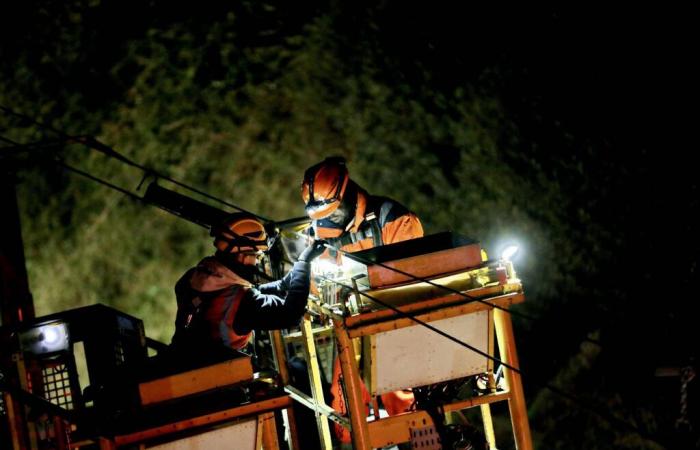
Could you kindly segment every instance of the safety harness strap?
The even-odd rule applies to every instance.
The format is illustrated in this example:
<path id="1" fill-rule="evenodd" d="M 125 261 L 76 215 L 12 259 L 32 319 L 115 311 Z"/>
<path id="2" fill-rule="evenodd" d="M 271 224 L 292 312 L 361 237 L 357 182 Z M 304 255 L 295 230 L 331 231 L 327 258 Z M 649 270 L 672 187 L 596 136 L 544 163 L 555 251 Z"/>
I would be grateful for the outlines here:
<path id="1" fill-rule="evenodd" d="M 347 233 L 339 237 L 326 239 L 329 244 L 337 248 L 341 248 L 347 245 L 356 243 L 365 239 L 372 239 L 374 247 L 383 245 L 382 232 L 382 228 L 385 224 L 390 211 L 393 206 L 391 202 L 383 202 L 379 210 L 379 218 L 374 211 L 365 215 L 364 220 L 359 230 L 353 233 Z"/>

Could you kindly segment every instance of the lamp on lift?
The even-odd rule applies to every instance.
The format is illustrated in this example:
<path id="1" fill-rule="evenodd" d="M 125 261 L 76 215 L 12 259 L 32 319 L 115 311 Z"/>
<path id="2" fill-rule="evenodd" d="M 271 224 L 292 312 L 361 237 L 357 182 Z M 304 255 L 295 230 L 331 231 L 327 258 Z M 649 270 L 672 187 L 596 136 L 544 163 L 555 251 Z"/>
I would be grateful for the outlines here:
<path id="1" fill-rule="evenodd" d="M 42 324 L 20 333 L 20 340 L 22 349 L 33 354 L 40 355 L 68 350 L 70 345 L 68 328 L 66 323 L 62 322 L 52 322 L 54 323 Z"/>
<path id="2" fill-rule="evenodd" d="M 506 269 L 507 277 L 508 279 L 512 279 L 516 278 L 516 274 L 513 266 L 512 259 L 519 251 L 519 246 L 516 244 L 509 244 L 502 250 L 501 255 L 501 259 Z"/>

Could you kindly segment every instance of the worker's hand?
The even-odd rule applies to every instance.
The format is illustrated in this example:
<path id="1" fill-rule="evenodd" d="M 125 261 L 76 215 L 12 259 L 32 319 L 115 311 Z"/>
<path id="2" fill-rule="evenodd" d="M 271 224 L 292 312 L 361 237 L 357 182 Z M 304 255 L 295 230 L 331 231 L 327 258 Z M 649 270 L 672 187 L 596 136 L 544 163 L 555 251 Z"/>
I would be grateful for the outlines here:
<path id="1" fill-rule="evenodd" d="M 326 241 L 322 240 L 315 240 L 312 244 L 307 247 L 300 255 L 298 259 L 299 261 L 308 262 L 310 263 L 311 261 L 321 255 L 325 250 Z"/>

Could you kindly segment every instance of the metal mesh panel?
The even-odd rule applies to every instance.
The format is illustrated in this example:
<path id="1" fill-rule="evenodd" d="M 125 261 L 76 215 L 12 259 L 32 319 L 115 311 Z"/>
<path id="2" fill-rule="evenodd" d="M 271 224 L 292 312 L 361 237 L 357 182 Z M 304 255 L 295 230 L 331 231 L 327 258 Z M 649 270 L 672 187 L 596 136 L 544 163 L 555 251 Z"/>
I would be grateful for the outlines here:
<path id="1" fill-rule="evenodd" d="M 44 392 L 44 396 L 47 400 L 56 405 L 64 408 L 70 410 L 74 408 L 72 393 L 70 383 L 68 367 L 64 364 L 58 364 L 52 367 L 46 367 L 42 369 L 42 377 Z"/>
<path id="2" fill-rule="evenodd" d="M 7 412 L 6 411 L 4 399 L 4 396 L 0 395 L 0 417 L 2 417 L 6 416 Z"/>

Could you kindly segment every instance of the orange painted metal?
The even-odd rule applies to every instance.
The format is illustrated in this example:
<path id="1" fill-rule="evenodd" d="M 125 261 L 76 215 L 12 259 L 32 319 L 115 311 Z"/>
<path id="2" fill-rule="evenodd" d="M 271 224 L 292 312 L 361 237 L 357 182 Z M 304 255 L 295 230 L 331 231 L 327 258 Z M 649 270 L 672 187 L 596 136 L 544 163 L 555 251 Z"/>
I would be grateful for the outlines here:
<path id="1" fill-rule="evenodd" d="M 118 446 L 136 443 L 200 426 L 214 424 L 246 417 L 292 406 L 292 401 L 290 397 L 286 396 L 282 396 L 243 405 L 193 418 L 180 421 L 124 435 L 115 436 L 114 443 Z"/>
<path id="2" fill-rule="evenodd" d="M 500 298 L 503 294 L 510 295 L 514 293 L 521 294 L 518 298 L 513 300 L 513 304 L 524 302 L 524 297 L 520 291 L 520 285 L 498 285 L 475 289 L 463 292 L 464 295 L 453 293 L 446 293 L 440 297 L 407 304 L 395 307 L 399 310 L 408 313 L 412 313 L 434 309 L 458 304 L 462 304 L 471 302 L 477 304 L 482 303 L 473 299 L 480 299 L 488 303 L 493 303 L 495 299 Z M 356 327 L 368 323 L 393 318 L 397 313 L 391 309 L 386 308 L 359 314 L 346 318 L 346 326 L 350 328 Z M 372 291 L 367 291 L 366 294 L 372 296 Z"/>
<path id="3" fill-rule="evenodd" d="M 52 418 L 55 440 L 55 448 L 58 450 L 69 450 L 70 446 L 69 447 L 68 431 L 71 427 L 60 417 L 56 416 Z"/>
<path id="4" fill-rule="evenodd" d="M 415 280 L 414 277 L 427 278 L 453 272 L 480 265 L 482 261 L 480 244 L 470 244 L 464 246 L 391 261 L 383 263 L 384 267 L 377 265 L 371 265 L 367 267 L 370 288 L 378 288 L 391 286 Z M 411 274 L 413 277 L 406 276 L 396 271 L 396 270 Z"/>
<path id="5" fill-rule="evenodd" d="M 102 450 L 112 450 L 116 449 L 116 445 L 110 440 L 103 437 L 99 437 L 98 440 L 99 449 Z"/>
<path id="6" fill-rule="evenodd" d="M 345 384 L 345 391 L 347 395 L 347 409 L 350 417 L 353 446 L 355 450 L 370 450 L 369 433 L 366 418 L 367 416 L 362 396 L 361 382 L 355 356 L 354 346 L 345 329 L 342 320 L 333 319 L 333 323 L 336 330 L 336 336 L 338 347 L 338 356 Z"/>
<path id="7" fill-rule="evenodd" d="M 22 407 L 13 397 L 9 392 L 2 392 L 8 426 L 13 449 L 19 449 L 24 448 L 23 444 L 24 440 L 23 425 L 22 419 L 19 415 Z"/>
<path id="8" fill-rule="evenodd" d="M 413 313 L 415 318 L 424 322 L 429 322 L 491 309 L 495 306 L 506 308 L 511 305 L 524 301 L 524 295 L 521 293 L 510 293 L 502 296 L 491 298 L 485 303 L 478 302 L 464 303 L 435 310 L 420 314 L 416 314 L 412 311 L 403 311 Z M 383 315 L 381 322 L 370 323 L 365 325 L 357 325 L 348 331 L 350 337 L 353 338 L 375 334 L 416 325 L 415 321 L 409 318 L 399 317 L 398 313 L 388 310 L 392 314 L 387 315 Z"/>
<path id="9" fill-rule="evenodd" d="M 178 398 L 216 388 L 233 384 L 253 378 L 253 371 L 250 357 L 240 357 L 235 359 L 222 362 L 205 367 L 176 374 L 139 384 L 139 391 L 142 405 L 148 405 L 167 400 Z"/>
<path id="10" fill-rule="evenodd" d="M 508 388 L 511 393 L 509 401 L 509 407 L 511 419 L 516 446 L 518 450 L 532 450 L 532 441 L 521 377 L 519 373 L 504 367 L 504 373 Z M 506 311 L 494 310 L 494 320 L 501 359 L 506 363 L 512 367 L 519 368 L 519 364 L 510 314 Z"/>
<path id="11" fill-rule="evenodd" d="M 276 432 L 276 427 L 274 413 L 266 413 L 261 415 L 262 425 L 262 438 L 263 448 L 266 450 L 279 450 L 279 445 Z"/>
<path id="12" fill-rule="evenodd" d="M 505 392 L 501 392 L 473 397 L 468 399 L 457 402 L 442 405 L 444 412 L 458 411 L 482 405 L 510 399 L 511 393 L 507 391 Z"/>

